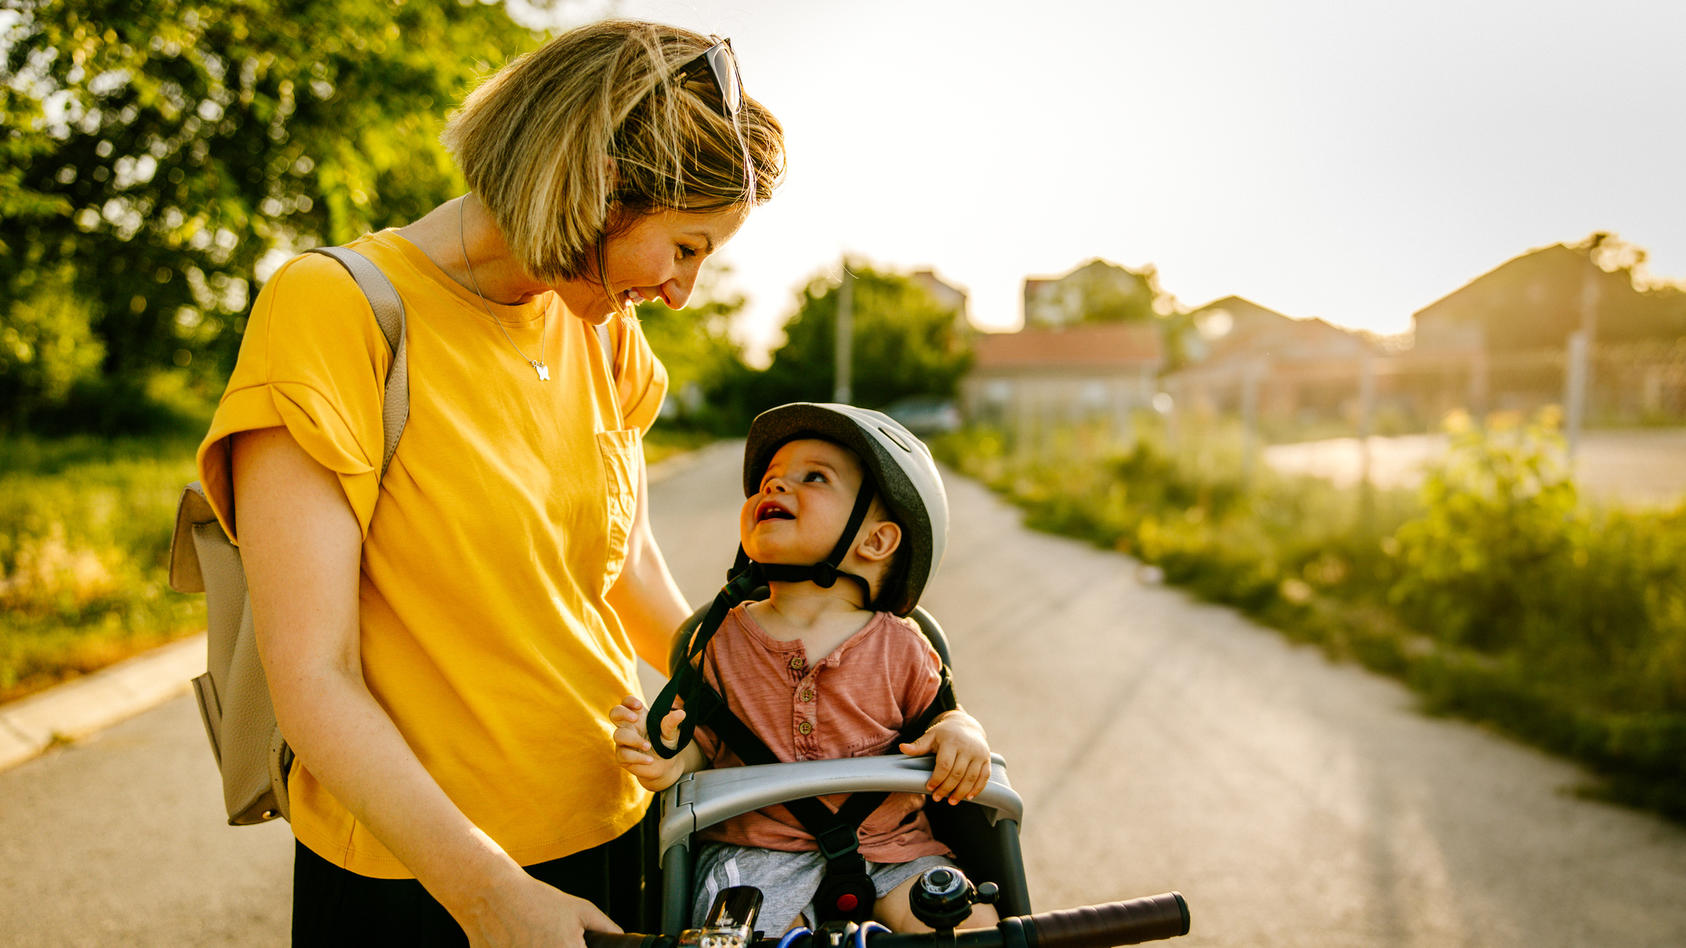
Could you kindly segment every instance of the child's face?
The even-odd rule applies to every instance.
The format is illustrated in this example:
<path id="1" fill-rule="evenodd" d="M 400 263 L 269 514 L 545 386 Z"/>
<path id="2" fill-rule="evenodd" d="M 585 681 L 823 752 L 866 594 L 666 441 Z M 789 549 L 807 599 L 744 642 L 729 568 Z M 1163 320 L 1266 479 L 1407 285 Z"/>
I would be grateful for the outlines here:
<path id="1" fill-rule="evenodd" d="M 864 472 L 853 452 L 821 439 L 798 439 L 780 446 L 763 474 L 759 491 L 745 500 L 740 517 L 740 541 L 751 560 L 768 564 L 806 565 L 823 561 L 836 545 L 852 511 Z"/>

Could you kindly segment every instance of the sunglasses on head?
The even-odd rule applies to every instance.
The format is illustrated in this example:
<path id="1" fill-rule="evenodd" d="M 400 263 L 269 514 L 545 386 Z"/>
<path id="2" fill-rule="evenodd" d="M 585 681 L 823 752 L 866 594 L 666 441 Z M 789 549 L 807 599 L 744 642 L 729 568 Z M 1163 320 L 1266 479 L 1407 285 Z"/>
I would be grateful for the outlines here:
<path id="1" fill-rule="evenodd" d="M 682 84 L 703 73 L 709 76 L 719 97 L 718 110 L 723 117 L 735 118 L 740 110 L 742 101 L 741 78 L 730 40 L 711 36 L 715 43 L 695 58 L 680 68 L 677 75 Z"/>
<path id="2" fill-rule="evenodd" d="M 707 74 L 719 99 L 717 110 L 721 116 L 730 120 L 743 152 L 746 193 L 751 204 L 756 201 L 757 191 L 753 162 L 739 122 L 742 99 L 741 79 L 736 58 L 729 39 L 711 36 L 715 43 L 679 69 L 676 75 L 681 85 L 698 76 Z"/>

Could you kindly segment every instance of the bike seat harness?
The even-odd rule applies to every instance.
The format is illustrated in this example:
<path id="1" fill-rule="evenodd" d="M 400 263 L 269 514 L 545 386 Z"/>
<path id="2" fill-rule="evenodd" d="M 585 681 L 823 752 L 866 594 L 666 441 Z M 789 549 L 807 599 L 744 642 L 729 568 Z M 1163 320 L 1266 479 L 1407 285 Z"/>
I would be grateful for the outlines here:
<path id="1" fill-rule="evenodd" d="M 648 715 L 653 729 L 673 709 L 675 697 L 682 698 L 685 712 L 676 746 L 668 748 L 656 733 L 651 735 L 652 749 L 666 759 L 676 755 L 693 739 L 696 726 L 707 727 L 748 766 L 781 762 L 758 736 L 733 713 L 722 696 L 703 676 L 699 666 L 708 643 L 730 609 L 751 597 L 766 579 L 764 565 L 751 562 L 733 574 L 685 645 L 685 655 L 677 656 L 672 678 L 652 704 Z M 842 920 L 861 921 L 869 918 L 877 895 L 859 850 L 859 827 L 889 796 L 883 791 L 852 792 L 835 813 L 817 798 L 798 798 L 781 803 L 815 840 L 827 866 L 813 902 L 820 921 Z M 958 706 L 949 669 L 943 665 L 937 695 L 923 712 L 904 724 L 896 743 L 917 740 L 941 714 Z"/>
<path id="2" fill-rule="evenodd" d="M 866 470 L 847 524 L 828 557 L 811 565 L 763 564 L 750 560 L 740 544 L 729 578 L 674 656 L 673 676 L 648 709 L 652 749 L 664 759 L 677 755 L 692 739 L 698 725 L 710 728 L 723 744 L 749 765 L 779 763 L 775 754 L 728 707 L 723 697 L 705 679 L 699 668 L 709 641 L 721 626 L 728 612 L 771 582 L 811 582 L 828 589 L 844 578 L 861 586 L 864 605 L 904 615 L 911 610 L 926 577 L 933 571 L 946 535 L 947 503 L 927 448 L 902 427 L 881 414 L 847 406 L 797 404 L 767 411 L 753 423 L 746 453 L 745 493 L 748 498 L 776 444 L 799 437 L 824 437 L 839 441 L 862 456 Z M 861 921 L 870 917 L 876 894 L 859 849 L 859 827 L 889 796 L 884 792 L 855 792 L 834 812 L 817 798 L 796 799 L 782 804 L 815 839 L 827 865 L 813 902 L 820 921 Z M 924 552 L 918 579 L 907 588 L 883 591 L 875 604 L 867 579 L 840 569 L 885 477 L 895 478 L 887 502 L 905 518 L 917 520 L 916 547 Z M 916 741 L 939 715 L 958 707 L 946 662 L 941 668 L 938 694 L 924 711 L 905 723 L 898 740 Z M 685 712 L 675 746 L 669 747 L 660 740 L 659 724 L 672 710 L 676 698 L 682 698 Z M 881 449 L 886 440 L 906 455 L 889 455 Z"/>

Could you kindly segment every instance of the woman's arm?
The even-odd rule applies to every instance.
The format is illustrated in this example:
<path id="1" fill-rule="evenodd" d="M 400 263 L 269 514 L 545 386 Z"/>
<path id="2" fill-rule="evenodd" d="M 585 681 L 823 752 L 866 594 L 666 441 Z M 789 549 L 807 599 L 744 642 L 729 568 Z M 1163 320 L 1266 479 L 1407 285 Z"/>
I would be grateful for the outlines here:
<path id="1" fill-rule="evenodd" d="M 361 539 L 358 524 L 334 474 L 313 460 L 282 427 L 234 435 L 232 449 L 235 510 L 244 567 L 248 578 L 257 642 L 282 730 L 298 756 L 318 780 L 389 848 L 464 928 L 473 944 L 502 944 L 530 939 L 581 947 L 581 930 L 620 931 L 591 904 L 534 880 L 454 805 L 419 761 L 365 685 L 361 669 L 358 604 Z"/>
<path id="2" fill-rule="evenodd" d="M 654 537 L 649 521 L 647 471 L 640 456 L 635 518 L 629 533 L 629 548 L 623 571 L 607 594 L 608 602 L 622 620 L 640 657 L 663 674 L 667 673 L 673 635 L 691 612 L 669 570 Z"/>

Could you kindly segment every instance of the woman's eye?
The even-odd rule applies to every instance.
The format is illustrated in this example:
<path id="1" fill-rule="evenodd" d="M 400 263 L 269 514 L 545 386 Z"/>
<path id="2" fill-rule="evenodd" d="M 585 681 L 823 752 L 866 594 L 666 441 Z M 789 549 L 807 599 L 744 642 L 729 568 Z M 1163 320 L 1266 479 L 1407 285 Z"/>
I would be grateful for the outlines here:
<path id="1" fill-rule="evenodd" d="M 682 245 L 678 245 L 678 255 L 680 259 L 688 259 L 697 255 L 698 251 L 694 248 Z"/>

